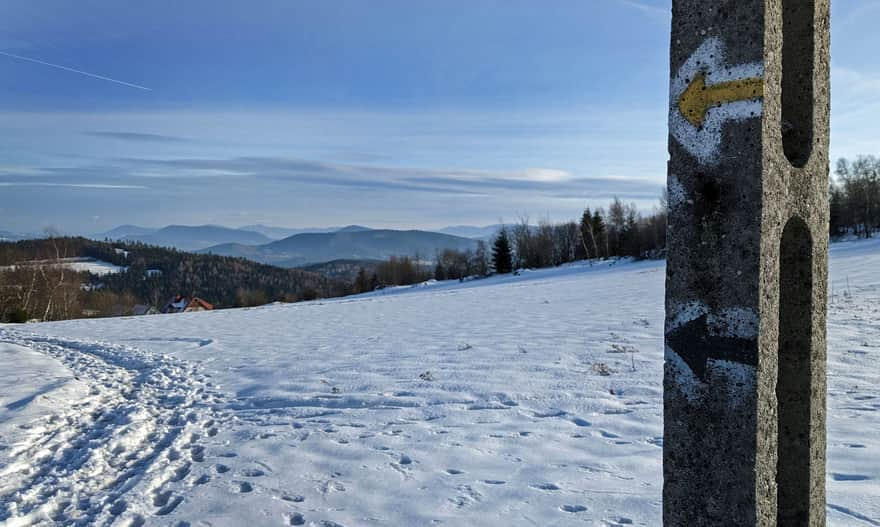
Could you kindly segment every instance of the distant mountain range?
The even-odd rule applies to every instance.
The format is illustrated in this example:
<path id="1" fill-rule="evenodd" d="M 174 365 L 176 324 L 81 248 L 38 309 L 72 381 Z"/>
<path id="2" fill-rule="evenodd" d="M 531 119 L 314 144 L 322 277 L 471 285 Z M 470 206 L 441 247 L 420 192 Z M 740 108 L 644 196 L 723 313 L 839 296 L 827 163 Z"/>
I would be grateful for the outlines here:
<path id="1" fill-rule="evenodd" d="M 96 240 L 102 240 L 106 239 L 115 240 L 121 240 L 130 237 L 151 235 L 159 230 L 158 228 L 150 228 L 131 225 L 121 225 L 109 231 L 91 236 L 89 237 Z"/>
<path id="2" fill-rule="evenodd" d="M 305 228 L 298 229 L 255 224 L 237 228 L 233 228 L 215 225 L 192 226 L 172 225 L 160 228 L 143 227 L 134 225 L 123 225 L 102 233 L 95 234 L 87 237 L 95 240 L 134 241 L 184 250 L 196 250 L 226 243 L 236 243 L 256 245 L 286 238 L 296 234 L 311 233 L 327 233 L 341 231 L 369 230 L 369 228 L 356 225 L 343 227 Z M 0 231 L 0 237 L 11 239 L 23 239 L 27 237 Z"/>
<path id="3" fill-rule="evenodd" d="M 279 240 L 293 235 L 307 233 L 322 233 L 335 232 L 344 228 L 342 227 L 336 227 L 298 228 L 300 229 L 281 227 L 269 226 L 261 224 L 242 226 L 238 229 L 257 232 L 262 234 L 273 240 Z M 366 229 L 366 227 L 352 226 L 347 228 L 355 228 Z"/>
<path id="4" fill-rule="evenodd" d="M 494 238 L 498 232 L 504 225 L 502 224 L 496 224 L 482 227 L 472 226 L 450 226 L 439 230 L 438 232 L 451 235 L 469 238 L 487 240 Z"/>
<path id="5" fill-rule="evenodd" d="M 446 249 L 467 250 L 476 248 L 478 240 L 434 232 L 414 230 L 403 231 L 366 229 L 361 227 L 352 227 L 329 233 L 307 233 L 294 235 L 284 239 L 257 246 L 234 243 L 222 244 L 198 252 L 220 255 L 242 257 L 259 262 L 284 267 L 297 267 L 336 260 L 383 260 L 396 255 L 420 256 L 423 260 L 432 260 L 437 252 Z"/>
<path id="6" fill-rule="evenodd" d="M 145 227 L 134 225 L 122 225 L 108 231 L 92 235 L 90 239 L 132 242 L 138 241 L 150 245 L 174 248 L 185 251 L 242 257 L 261 262 L 286 267 L 296 267 L 339 260 L 384 260 L 393 255 L 420 255 L 422 259 L 432 260 L 438 250 L 449 249 L 463 250 L 476 248 L 477 240 L 489 241 L 502 225 L 476 226 L 449 226 L 438 231 L 374 229 L 358 225 L 342 227 L 308 228 L 298 229 L 255 224 L 238 228 L 210 225 L 193 226 L 171 225 L 160 228 Z M 0 230 L 0 240 L 13 241 L 38 237 L 34 235 L 23 235 Z"/>
<path id="7" fill-rule="evenodd" d="M 0 230 L 0 241 L 17 241 L 23 239 L 22 235 L 6 231 Z"/>
<path id="8" fill-rule="evenodd" d="M 257 232 L 212 225 L 192 226 L 172 225 L 158 229 L 152 229 L 126 225 L 93 237 L 99 240 L 108 239 L 122 241 L 138 241 L 151 245 L 166 247 L 171 247 L 186 251 L 194 251 L 222 243 L 236 243 L 252 245 L 258 245 L 270 242 L 271 238 Z"/>

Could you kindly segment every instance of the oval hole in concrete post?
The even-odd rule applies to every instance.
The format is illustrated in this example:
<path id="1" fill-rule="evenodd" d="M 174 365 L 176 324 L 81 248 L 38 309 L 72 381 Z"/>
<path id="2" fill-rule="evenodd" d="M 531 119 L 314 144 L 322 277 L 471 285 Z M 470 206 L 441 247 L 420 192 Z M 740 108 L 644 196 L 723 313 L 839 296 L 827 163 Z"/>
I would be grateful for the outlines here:
<path id="1" fill-rule="evenodd" d="M 782 0 L 783 31 L 782 76 L 782 118 L 781 125 L 784 153 L 792 165 L 799 168 L 807 164 L 812 151 L 813 135 L 813 111 L 814 33 L 815 0 Z"/>
<path id="2" fill-rule="evenodd" d="M 812 315 L 813 311 L 812 238 L 807 224 L 801 218 L 793 218 L 785 225 L 780 246 L 778 367 L 776 392 L 778 408 L 778 456 L 776 481 L 778 502 L 777 527 L 802 527 L 808 525 L 810 506 L 810 432 L 812 369 Z"/>

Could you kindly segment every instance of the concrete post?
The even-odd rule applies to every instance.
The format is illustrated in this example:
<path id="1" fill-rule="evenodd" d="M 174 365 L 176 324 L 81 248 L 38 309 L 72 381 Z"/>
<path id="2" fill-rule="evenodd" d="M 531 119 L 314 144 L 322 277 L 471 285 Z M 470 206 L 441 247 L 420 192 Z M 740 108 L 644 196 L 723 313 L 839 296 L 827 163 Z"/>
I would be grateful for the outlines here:
<path id="1" fill-rule="evenodd" d="M 664 390 L 664 523 L 667 527 L 730 526 L 825 526 L 825 342 L 828 218 L 829 61 L 829 0 L 673 0 L 668 188 L 669 209 Z"/>

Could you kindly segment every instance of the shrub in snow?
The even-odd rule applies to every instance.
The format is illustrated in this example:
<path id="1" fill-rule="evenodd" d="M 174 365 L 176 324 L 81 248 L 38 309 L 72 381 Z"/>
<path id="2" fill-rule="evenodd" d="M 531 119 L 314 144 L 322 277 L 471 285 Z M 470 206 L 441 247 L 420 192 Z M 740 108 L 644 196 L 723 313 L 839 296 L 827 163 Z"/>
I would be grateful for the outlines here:
<path id="1" fill-rule="evenodd" d="M 601 376 L 609 376 L 616 372 L 606 364 L 601 362 L 597 362 L 592 364 L 591 370 L 592 372 Z"/>

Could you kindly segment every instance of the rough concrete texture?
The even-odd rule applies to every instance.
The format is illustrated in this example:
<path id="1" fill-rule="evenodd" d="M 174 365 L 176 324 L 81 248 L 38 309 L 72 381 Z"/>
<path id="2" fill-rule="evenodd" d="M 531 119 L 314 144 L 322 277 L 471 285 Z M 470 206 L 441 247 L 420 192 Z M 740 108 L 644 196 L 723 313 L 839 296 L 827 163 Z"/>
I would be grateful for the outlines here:
<path id="1" fill-rule="evenodd" d="M 664 463 L 664 525 L 669 526 L 825 526 L 825 342 L 828 224 L 829 55 L 829 0 L 673 0 L 671 63 L 668 263 L 667 268 Z"/>

